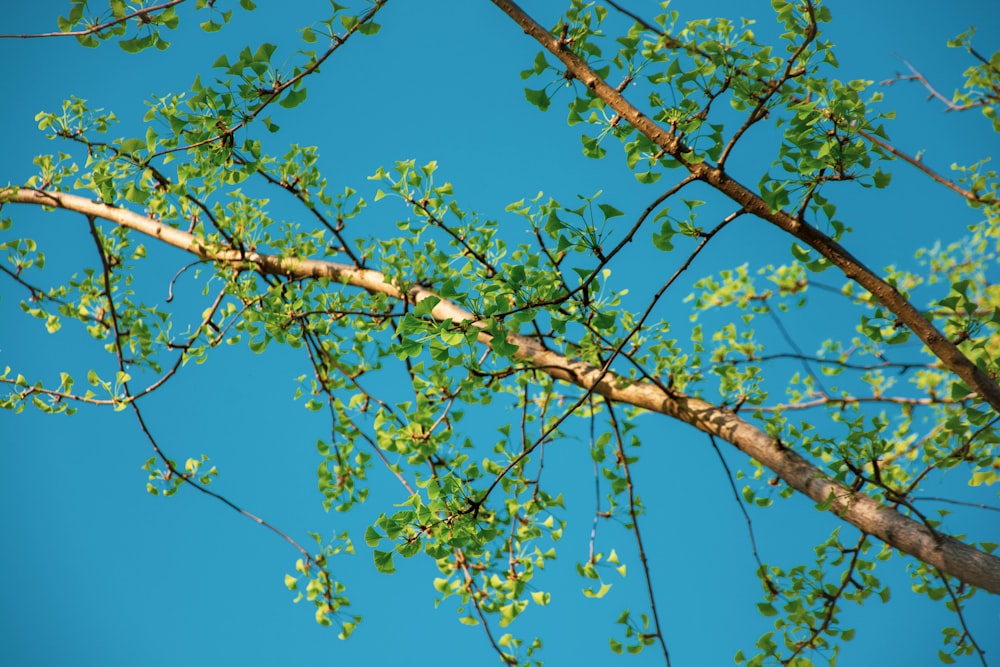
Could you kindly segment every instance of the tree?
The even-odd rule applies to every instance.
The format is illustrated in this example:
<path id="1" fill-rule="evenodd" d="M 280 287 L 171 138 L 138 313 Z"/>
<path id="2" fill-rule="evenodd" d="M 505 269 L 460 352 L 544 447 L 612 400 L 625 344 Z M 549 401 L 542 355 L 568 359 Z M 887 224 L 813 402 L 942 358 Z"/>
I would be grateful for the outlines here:
<path id="1" fill-rule="evenodd" d="M 549 571 L 566 567 L 582 576 L 584 597 L 603 598 L 626 577 L 640 580 L 636 598 L 616 608 L 610 650 L 656 656 L 667 665 L 685 642 L 665 622 L 662 572 L 673 568 L 670 554 L 651 551 L 645 487 L 672 482 L 641 467 L 668 464 L 680 454 L 650 453 L 651 447 L 699 447 L 717 457 L 729 480 L 687 470 L 693 492 L 738 505 L 748 532 L 733 541 L 737 567 L 758 578 L 761 625 L 740 641 L 737 663 L 802 665 L 834 660 L 856 630 L 843 620 L 854 604 L 890 599 L 887 570 L 955 614 L 936 649 L 944 662 L 963 657 L 985 663 L 985 641 L 967 610 L 977 590 L 1000 595 L 1000 563 L 985 523 L 996 472 L 998 294 L 992 282 L 1000 214 L 987 155 L 949 172 L 895 141 L 884 89 L 864 80 L 839 81 L 826 4 L 773 1 L 778 36 L 757 39 L 748 21 L 691 19 L 670 8 L 575 1 L 541 23 L 513 2 L 492 0 L 510 35 L 528 34 L 537 56 L 521 65 L 526 101 L 549 114 L 531 119 L 550 131 L 558 107 L 601 174 L 627 170 L 633 185 L 581 191 L 570 204 L 532 192 L 495 217 L 474 213 L 433 163 L 407 159 L 373 173 L 374 193 L 327 184 L 316 148 L 283 142 L 278 126 L 294 123 L 330 68 L 392 21 L 393 5 L 382 0 L 354 10 L 336 5 L 291 47 L 257 43 L 216 58 L 182 94 L 157 92 L 142 119 L 115 130 L 116 116 L 75 97 L 36 117 L 39 128 L 60 142 L 59 153 L 35 158 L 36 174 L 3 190 L 6 290 L 50 332 L 82 326 L 109 356 L 66 367 L 57 381 L 31 376 L 20 359 L 6 359 L 4 408 L 70 414 L 82 405 L 129 413 L 148 446 L 147 490 L 156 496 L 198 491 L 270 528 L 299 552 L 286 586 L 315 607 L 315 619 L 347 638 L 359 621 L 337 567 L 360 539 L 383 574 L 418 556 L 434 562 L 436 594 L 509 665 L 542 660 L 541 641 L 519 616 L 550 603 Z M 361 533 L 322 528 L 305 541 L 227 493 L 207 450 L 162 440 L 148 416 L 162 392 L 225 346 L 244 343 L 261 357 L 287 345 L 309 361 L 296 396 L 324 422 L 318 482 L 324 508 L 363 519 Z M 937 230 L 946 240 L 880 271 L 859 259 L 851 226 L 885 224 L 842 216 L 855 197 L 899 197 L 889 178 L 905 174 L 945 196 L 969 228 Z M 137 7 L 113 0 L 102 14 L 74 0 L 58 31 L 91 48 L 109 40 L 140 58 L 168 48 L 169 31 L 190 26 L 176 1 Z M 949 43 L 969 59 L 962 90 L 942 100 L 955 122 L 999 131 L 1000 54 L 985 58 L 969 30 Z M 810 562 L 791 562 L 767 548 L 758 556 L 756 527 L 793 497 L 806 498 L 824 531 Z M 54 278 L 26 208 L 79 221 L 91 239 L 68 279 Z M 589 452 L 594 474 L 583 483 L 553 469 L 567 448 Z M 730 234 L 754 253 L 710 271 L 703 263 Z M 201 28 L 211 33 L 247 16 L 198 0 Z M 428 96 L 430 133 L 445 132 L 451 110 Z M 550 154 L 540 142 L 531 159 L 556 172 L 576 155 Z M 907 80 L 934 96 L 935 84 L 906 63 L 892 90 Z M 559 542 L 582 524 L 590 536 L 583 556 Z M 267 198 L 281 195 L 299 207 L 282 222 Z M 683 444 L 661 442 L 665 422 L 682 422 Z M 249 378 L 216 377 L 215 399 Z M 159 245 L 185 252 L 187 260 L 153 258 Z M 672 510 L 711 520 L 675 498 Z M 883 243 L 906 233 L 908 222 L 886 234 Z M 971 509 L 973 524 L 946 514 Z M 363 109 L 350 121 L 368 130 Z M 147 261 L 162 275 L 148 284 Z"/>

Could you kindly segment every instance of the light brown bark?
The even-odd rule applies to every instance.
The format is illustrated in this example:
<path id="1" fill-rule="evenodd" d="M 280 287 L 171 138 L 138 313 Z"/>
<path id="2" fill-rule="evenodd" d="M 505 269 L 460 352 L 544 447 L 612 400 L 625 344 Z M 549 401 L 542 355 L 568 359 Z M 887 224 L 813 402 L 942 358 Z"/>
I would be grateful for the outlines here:
<path id="1" fill-rule="evenodd" d="M 725 440 L 770 469 L 788 485 L 819 503 L 832 499 L 830 511 L 857 528 L 965 582 L 995 594 L 1000 594 L 1000 558 L 979 550 L 951 536 L 937 532 L 865 494 L 851 490 L 737 414 L 697 398 L 666 390 L 648 382 L 630 382 L 613 374 L 545 348 L 537 340 L 517 334 L 509 334 L 507 341 L 519 347 L 515 357 L 558 379 L 621 402 L 672 417 Z M 116 223 L 206 259 L 224 263 L 250 265 L 263 272 L 299 279 L 322 278 L 414 303 L 437 294 L 417 286 L 405 293 L 387 281 L 381 272 L 333 262 L 293 258 L 227 249 L 211 250 L 191 234 L 124 209 L 100 203 L 75 195 L 22 188 L 0 193 L 0 201 L 60 208 Z M 433 318 L 458 322 L 469 321 L 482 328 L 472 314 L 444 298 L 432 309 Z M 485 332 L 479 334 L 479 341 L 488 345 L 492 338 Z"/>

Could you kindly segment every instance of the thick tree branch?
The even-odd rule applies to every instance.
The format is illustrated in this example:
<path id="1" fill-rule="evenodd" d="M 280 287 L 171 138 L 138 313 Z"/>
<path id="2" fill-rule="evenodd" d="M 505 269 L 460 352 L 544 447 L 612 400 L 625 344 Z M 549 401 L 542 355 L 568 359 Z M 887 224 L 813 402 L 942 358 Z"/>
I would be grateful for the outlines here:
<path id="1" fill-rule="evenodd" d="M 801 219 L 781 210 L 773 210 L 761 197 L 730 177 L 721 169 L 703 162 L 693 163 L 684 158 L 691 151 L 675 133 L 660 126 L 625 99 L 619 91 L 606 83 L 593 69 L 510 0 L 491 0 L 527 33 L 565 65 L 568 74 L 580 81 L 623 119 L 631 124 L 664 152 L 678 161 L 695 177 L 710 185 L 740 205 L 746 211 L 771 223 L 802 241 L 844 272 L 846 276 L 863 287 L 895 315 L 951 370 L 1000 414 L 1000 385 L 969 359 L 901 294 L 833 239 Z"/>
<path id="2" fill-rule="evenodd" d="M 512 333 L 506 341 L 519 347 L 515 357 L 556 378 L 611 399 L 679 419 L 708 434 L 727 441 L 774 472 L 790 486 L 818 503 L 829 503 L 830 511 L 854 526 L 964 582 L 1000 595 L 1000 558 L 981 551 L 953 537 L 935 531 L 863 493 L 853 491 L 736 413 L 648 382 L 631 382 L 608 371 L 547 349 L 535 339 Z M 298 279 L 323 278 L 415 304 L 430 296 L 440 299 L 430 314 L 439 321 L 468 322 L 479 328 L 486 326 L 466 310 L 418 285 L 405 292 L 388 282 L 381 272 L 328 261 L 277 256 L 208 246 L 193 235 L 132 212 L 75 195 L 24 188 L 0 191 L 0 201 L 59 208 L 110 221 L 206 259 L 225 264 L 251 267 L 260 272 Z M 479 334 L 479 341 L 488 345 L 492 338 L 484 331 Z"/>

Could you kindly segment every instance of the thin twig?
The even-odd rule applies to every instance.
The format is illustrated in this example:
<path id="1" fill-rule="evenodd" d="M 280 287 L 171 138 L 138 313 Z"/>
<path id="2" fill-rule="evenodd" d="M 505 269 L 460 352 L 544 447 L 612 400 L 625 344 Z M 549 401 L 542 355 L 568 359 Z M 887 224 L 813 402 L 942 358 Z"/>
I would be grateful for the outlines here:
<path id="1" fill-rule="evenodd" d="M 627 486 L 628 506 L 631 528 L 634 535 L 646 585 L 656 637 L 661 647 L 666 666 L 670 667 L 671 662 L 657 608 L 649 563 L 645 551 L 639 526 L 634 488 L 620 427 L 612 403 L 605 400 L 616 441 L 617 449 L 617 457 L 622 467 Z"/>
<path id="2" fill-rule="evenodd" d="M 709 434 L 710 442 L 725 472 L 727 480 L 733 493 L 736 503 L 744 517 L 747 527 L 753 557 L 758 567 L 758 575 L 764 582 L 770 594 L 775 595 L 779 594 L 777 587 L 770 578 L 758 552 L 756 541 L 751 519 L 733 479 L 732 473 L 725 458 L 717 444 L 714 436 Z"/>
<path id="3" fill-rule="evenodd" d="M 988 667 L 984 651 L 975 640 L 968 627 L 959 598 L 948 579 L 947 575 L 943 573 L 940 569 L 934 567 L 934 570 L 944 586 L 951 600 L 952 611 L 957 615 L 960 624 L 962 628 L 962 636 L 957 640 L 956 644 L 957 648 L 961 648 L 967 639 L 980 660 L 983 667 Z"/>
<path id="4" fill-rule="evenodd" d="M 75 31 L 23 34 L 0 34 L 0 39 L 27 39 L 57 37 L 81 37 L 98 33 L 108 28 L 127 21 L 135 17 L 144 25 L 151 20 L 150 13 L 160 11 L 185 2 L 185 0 L 171 0 L 159 5 L 142 8 L 116 19 L 92 26 L 84 30 Z"/>

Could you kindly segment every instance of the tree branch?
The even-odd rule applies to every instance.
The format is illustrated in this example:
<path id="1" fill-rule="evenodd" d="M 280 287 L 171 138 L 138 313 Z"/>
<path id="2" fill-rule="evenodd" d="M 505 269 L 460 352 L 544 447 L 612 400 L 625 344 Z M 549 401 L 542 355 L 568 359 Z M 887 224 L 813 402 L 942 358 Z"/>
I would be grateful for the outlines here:
<path id="1" fill-rule="evenodd" d="M 57 37 L 82 37 L 98 33 L 106 29 L 127 21 L 135 17 L 142 23 L 149 23 L 151 13 L 161 11 L 182 3 L 187 0 L 171 0 L 158 5 L 141 8 L 123 16 L 106 22 L 94 25 L 86 29 L 76 31 L 22 34 L 0 34 L 0 39 L 27 39 Z"/>
<path id="2" fill-rule="evenodd" d="M 866 131 L 859 128 L 854 128 L 857 133 L 869 141 L 920 170 L 936 182 L 946 187 L 971 202 L 980 203 L 986 203 L 982 198 L 971 191 L 965 189 L 956 183 L 942 176 L 922 162 L 919 157 L 913 157 L 897 149 L 889 143 Z"/>
<path id="3" fill-rule="evenodd" d="M 1000 596 L 1000 559 L 948 535 L 933 530 L 890 507 L 839 482 L 771 436 L 733 412 L 650 382 L 633 382 L 610 371 L 567 358 L 527 336 L 511 332 L 506 342 L 519 346 L 514 358 L 528 363 L 554 378 L 614 400 L 674 418 L 726 441 L 773 471 L 788 485 L 818 503 L 829 503 L 829 511 L 848 523 L 966 583 Z M 323 278 L 415 304 L 431 296 L 440 300 L 429 313 L 438 321 L 467 322 L 480 329 L 486 326 L 468 311 L 418 285 L 405 292 L 389 283 L 382 272 L 328 261 L 284 257 L 209 246 L 193 235 L 131 211 L 70 194 L 22 188 L 0 191 L 0 201 L 60 208 L 113 222 L 203 258 L 228 265 L 249 266 L 262 273 L 301 279 Z M 492 337 L 482 330 L 477 339 L 488 346 Z"/>
<path id="4" fill-rule="evenodd" d="M 624 98 L 620 92 L 606 83 L 591 67 L 510 0 L 491 0 L 527 33 L 565 65 L 568 73 L 581 82 L 621 117 L 682 165 L 693 175 L 736 202 L 748 212 L 774 225 L 804 242 L 837 267 L 850 279 L 862 286 L 892 312 L 951 370 L 1000 414 L 1000 385 L 969 359 L 901 294 L 833 239 L 814 227 L 782 210 L 774 210 L 758 195 L 727 175 L 724 170 L 704 162 L 692 163 L 684 157 L 692 152 L 674 132 L 663 128 Z"/>
<path id="5" fill-rule="evenodd" d="M 895 79 L 888 79 L 880 82 L 881 85 L 889 86 L 899 81 L 918 81 L 929 93 L 928 99 L 938 99 L 947 107 L 946 111 L 955 111 L 960 112 L 986 105 L 986 101 L 981 99 L 974 102 L 963 104 L 957 104 L 953 101 L 936 90 L 925 77 L 907 60 L 895 54 L 894 55 L 907 66 L 911 73 L 910 75 L 904 75 L 897 73 Z M 985 63 L 989 62 L 980 56 L 979 59 Z"/>

